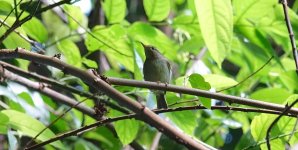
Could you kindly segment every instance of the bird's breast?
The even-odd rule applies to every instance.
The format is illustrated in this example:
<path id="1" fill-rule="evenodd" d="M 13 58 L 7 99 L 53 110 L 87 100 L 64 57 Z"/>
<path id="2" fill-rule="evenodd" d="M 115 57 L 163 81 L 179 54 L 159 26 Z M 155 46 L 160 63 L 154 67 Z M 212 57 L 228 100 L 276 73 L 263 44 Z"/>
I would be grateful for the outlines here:
<path id="1" fill-rule="evenodd" d="M 169 68 L 167 60 L 163 59 L 146 59 L 144 63 L 143 71 L 144 75 L 144 79 L 147 81 L 158 82 L 169 83 L 171 76 L 170 72 L 170 68 Z"/>

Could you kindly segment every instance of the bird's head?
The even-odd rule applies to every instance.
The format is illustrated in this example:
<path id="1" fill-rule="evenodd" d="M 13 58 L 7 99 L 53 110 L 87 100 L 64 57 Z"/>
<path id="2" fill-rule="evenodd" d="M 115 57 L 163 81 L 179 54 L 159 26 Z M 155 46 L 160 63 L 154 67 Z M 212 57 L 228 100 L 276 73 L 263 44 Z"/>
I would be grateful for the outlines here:
<path id="1" fill-rule="evenodd" d="M 146 58 L 157 58 L 161 56 L 160 52 L 154 47 L 152 46 L 146 45 L 142 43 L 143 47 L 144 47 L 145 51 Z"/>

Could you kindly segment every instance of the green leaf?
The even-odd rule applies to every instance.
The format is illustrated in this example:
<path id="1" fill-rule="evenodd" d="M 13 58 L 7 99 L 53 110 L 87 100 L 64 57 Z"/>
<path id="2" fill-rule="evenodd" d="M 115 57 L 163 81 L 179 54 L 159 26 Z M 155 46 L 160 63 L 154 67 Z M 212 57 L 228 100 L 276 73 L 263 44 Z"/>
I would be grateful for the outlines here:
<path id="1" fill-rule="evenodd" d="M 7 132 L 7 124 L 9 121 L 9 117 L 1 112 L 0 113 L 0 134 L 6 134 Z"/>
<path id="2" fill-rule="evenodd" d="M 218 89 L 220 89 L 230 87 L 237 84 L 238 82 L 233 79 L 231 79 L 231 78 L 216 74 L 205 74 L 207 75 L 203 75 L 203 76 L 206 81 L 206 82 L 210 83 L 211 87 Z"/>
<path id="3" fill-rule="evenodd" d="M 298 90 L 298 84 L 297 86 L 298 80 L 298 76 L 296 70 L 290 70 L 292 71 L 283 72 L 280 76 L 280 80 L 284 83 L 286 87 L 292 91 L 296 90 L 294 89 Z M 294 65 L 294 62 L 293 63 Z"/>
<path id="4" fill-rule="evenodd" d="M 194 112 L 192 111 L 182 111 L 178 112 L 174 112 L 165 114 L 172 120 L 170 121 L 172 121 L 181 129 L 186 133 L 190 135 L 193 135 L 194 133 L 194 131 L 197 125 L 196 116 Z"/>
<path id="5" fill-rule="evenodd" d="M 82 63 L 91 68 L 98 68 L 98 66 L 96 62 L 92 60 L 88 59 L 84 57 L 82 59 Z"/>
<path id="6" fill-rule="evenodd" d="M 277 123 L 277 125 L 279 129 L 279 131 L 281 131 L 283 133 L 291 133 L 293 131 L 293 127 L 294 127 L 297 120 L 296 119 L 296 118 L 285 116 L 283 116 Z"/>
<path id="7" fill-rule="evenodd" d="M 46 41 L 48 38 L 48 34 L 47 30 L 41 22 L 41 21 L 34 17 L 22 25 L 22 27 L 28 35 L 34 39 L 35 40 L 42 43 L 46 42 Z"/>
<path id="8" fill-rule="evenodd" d="M 256 143 L 253 138 L 251 134 L 250 130 L 246 132 L 244 132 L 244 133 L 241 137 L 238 143 L 237 144 L 235 149 L 236 149 L 238 150 L 243 149 L 251 145 L 257 144 Z"/>
<path id="9" fill-rule="evenodd" d="M 262 140 L 266 137 L 266 133 L 269 127 L 272 123 L 273 121 L 276 117 L 275 115 L 267 114 L 260 114 L 262 115 L 255 116 L 252 121 L 251 124 L 251 133 L 256 142 L 258 142 Z M 275 129 L 273 129 L 270 135 L 273 136 L 278 131 Z"/>
<path id="10" fill-rule="evenodd" d="M 161 21 L 165 19 L 169 15 L 170 9 L 170 0 L 144 0 L 143 2 L 146 14 L 148 17 L 150 21 Z"/>
<path id="11" fill-rule="evenodd" d="M 81 10 L 80 7 L 72 5 L 70 5 L 66 4 L 65 6 L 64 4 L 64 10 L 70 15 L 67 15 L 68 23 L 69 27 L 74 30 L 78 28 L 79 26 L 78 21 L 81 25 L 82 21 L 83 23 L 84 15 Z"/>
<path id="12" fill-rule="evenodd" d="M 286 105 L 290 105 L 298 99 L 298 94 L 294 94 L 290 96 L 289 96 L 285 102 L 282 104 Z M 294 106 L 294 107 L 298 107 L 298 103 L 297 102 Z"/>
<path id="13" fill-rule="evenodd" d="M 71 31 L 67 25 L 61 19 L 55 12 L 51 11 L 47 11 L 41 14 L 43 22 L 47 28 L 48 34 L 50 35 L 49 37 L 61 38 L 66 36 L 70 36 L 68 35 L 71 34 Z"/>
<path id="14" fill-rule="evenodd" d="M 5 16 L 9 14 L 9 13 L 13 8 L 11 4 L 4 0 L 0 0 L 0 7 L 1 5 L 0 10 L 0 15 L 5 15 Z"/>
<path id="15" fill-rule="evenodd" d="M 231 1 L 227 0 L 195 0 L 195 4 L 201 31 L 205 42 L 210 52 L 212 57 L 217 63 L 219 67 L 221 67 L 221 63 L 229 52 L 233 34 L 233 13 L 232 8 Z"/>
<path id="16" fill-rule="evenodd" d="M 238 31 L 242 34 L 251 42 L 260 48 L 261 48 L 262 51 L 259 52 L 264 55 L 269 57 L 273 55 L 274 55 L 274 51 L 269 41 L 268 41 L 263 33 L 259 31 L 260 30 L 256 27 L 251 25 L 248 25 L 244 26 L 239 26 L 237 27 Z"/>
<path id="17" fill-rule="evenodd" d="M 125 29 L 120 25 L 116 24 L 108 28 L 103 26 L 95 26 L 92 30 L 92 35 L 88 34 L 86 39 L 85 44 L 86 45 L 88 50 L 92 52 L 99 49 L 105 52 L 105 53 L 109 59 L 112 66 L 119 69 L 120 71 L 119 64 L 119 63 L 125 66 L 127 70 L 134 71 L 133 58 L 133 51 L 129 39 L 127 38 Z"/>
<path id="18" fill-rule="evenodd" d="M 126 14 L 126 1 L 124 0 L 105 0 L 103 4 L 103 9 L 107 18 L 107 19 L 109 22 L 109 24 L 120 23 L 124 18 Z"/>
<path id="19" fill-rule="evenodd" d="M 270 140 L 270 142 L 271 150 L 278 150 L 285 149 L 286 146 L 282 139 L 277 138 L 273 140 Z M 267 145 L 268 144 L 264 143 L 260 145 L 261 149 L 262 150 L 268 150 Z"/>
<path id="20" fill-rule="evenodd" d="M 279 104 L 283 104 L 286 100 L 291 94 L 290 92 L 284 89 L 280 88 L 266 88 L 257 91 L 251 94 L 251 98 L 268 102 Z"/>
<path id="21" fill-rule="evenodd" d="M 114 123 L 115 127 L 115 129 L 119 138 L 123 145 L 126 145 L 130 143 L 136 138 L 139 128 L 139 126 L 140 122 L 134 119 L 128 119 L 124 120 L 118 121 Z M 111 110 L 109 114 L 109 116 L 111 116 L 115 117 L 123 115 L 124 114 L 115 110 Z"/>
<path id="22" fill-rule="evenodd" d="M 274 6 L 275 5 L 276 5 L 278 1 L 270 0 L 244 0 L 246 1 L 240 0 L 233 0 L 233 5 L 235 17 L 235 24 L 240 24 L 244 21 L 256 21 L 265 16 L 269 13 L 273 13 L 271 11 L 273 10 Z"/>
<path id="23" fill-rule="evenodd" d="M 211 87 L 209 83 L 205 81 L 203 77 L 199 74 L 195 74 L 197 73 L 190 75 L 189 77 L 189 81 L 192 87 L 195 88 L 205 90 L 209 90 Z M 211 109 L 211 100 L 210 98 L 200 97 L 199 98 L 201 102 L 206 108 Z"/>
<path id="24" fill-rule="evenodd" d="M 200 52 L 199 51 L 204 45 L 205 44 L 203 38 L 199 35 L 195 36 L 191 37 L 192 38 L 184 42 L 182 46 L 181 45 L 180 50 L 185 51 L 191 52 L 196 54 Z"/>
<path id="25" fill-rule="evenodd" d="M 183 14 L 178 16 L 173 19 L 173 28 L 179 31 L 180 30 L 188 32 L 191 35 L 197 36 L 201 36 L 201 33 L 200 28 L 198 24 L 198 20 L 196 16 L 187 14 Z"/>
<path id="26" fill-rule="evenodd" d="M 189 78 L 189 82 L 190 82 L 192 87 L 195 88 L 205 90 L 209 90 L 211 87 L 209 83 L 204 80 L 203 76 L 202 76 L 199 74 L 193 73 L 195 74 L 190 75 Z"/>
<path id="27" fill-rule="evenodd" d="M 9 118 L 9 122 L 6 125 L 14 129 L 15 130 L 21 131 L 24 134 L 31 137 L 35 137 L 39 132 L 45 128 L 45 127 L 42 123 L 35 119 L 23 113 L 13 110 L 2 110 L 4 111 L 0 111 Z M 46 129 L 41 135 L 37 137 L 37 140 L 44 141 L 49 140 L 49 139 L 54 137 L 55 135 L 50 129 Z M 57 141 L 50 144 L 58 148 L 64 149 L 64 147 L 60 141 Z"/>
<path id="28" fill-rule="evenodd" d="M 113 145 L 113 144 L 110 140 L 105 137 L 106 136 L 100 135 L 103 133 L 92 132 L 88 132 L 83 135 L 87 138 L 95 140 L 97 140 L 97 141 L 107 145 L 110 147 L 114 146 Z"/>
<path id="29" fill-rule="evenodd" d="M 12 34 L 11 32 L 3 42 L 4 46 L 9 49 L 15 49 L 17 47 L 21 47 L 26 49 L 30 49 L 30 44 L 25 40 L 15 33 L 13 31 Z M 6 30 L 4 29 L 6 28 L 1 27 L 0 30 L 0 35 L 3 35 Z M 26 35 L 21 28 L 19 28 L 19 32 L 24 35 L 26 36 Z"/>
<path id="30" fill-rule="evenodd" d="M 67 63 L 70 63 L 68 64 L 73 65 L 79 67 L 81 66 L 81 57 L 79 48 L 77 47 L 75 43 L 68 39 L 64 39 L 66 40 L 63 40 L 57 44 L 57 48 L 61 51 L 63 55 L 66 59 Z"/>
<path id="31" fill-rule="evenodd" d="M 249 131 L 250 127 L 250 121 L 248 117 L 246 116 L 248 116 L 246 112 L 233 112 L 232 116 L 233 118 L 234 119 L 239 122 L 241 123 L 242 127 L 242 128 L 243 133 L 247 133 L 245 132 Z"/>

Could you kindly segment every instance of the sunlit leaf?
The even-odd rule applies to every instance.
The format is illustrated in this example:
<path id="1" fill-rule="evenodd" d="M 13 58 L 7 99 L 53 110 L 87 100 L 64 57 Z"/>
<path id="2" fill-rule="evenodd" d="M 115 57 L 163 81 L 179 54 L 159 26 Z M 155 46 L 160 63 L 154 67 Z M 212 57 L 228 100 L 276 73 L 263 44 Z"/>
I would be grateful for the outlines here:
<path id="1" fill-rule="evenodd" d="M 193 74 L 189 76 L 189 81 L 192 87 L 195 88 L 205 90 L 209 90 L 211 87 L 209 83 L 205 81 L 205 79 L 199 74 Z M 211 100 L 210 98 L 200 97 L 199 96 L 200 101 L 205 107 L 210 109 L 211 107 Z"/>
<path id="2" fill-rule="evenodd" d="M 145 0 L 143 1 L 146 14 L 148 17 L 150 21 L 161 21 L 165 19 L 168 15 L 170 11 L 170 0 Z"/>
<path id="3" fill-rule="evenodd" d="M 127 120 L 123 120 L 115 122 L 115 129 L 119 138 L 123 145 L 126 145 L 130 143 L 136 138 L 139 128 L 139 121 L 138 121 L 134 119 L 125 119 Z M 123 115 L 123 114 L 115 110 L 111 110 L 109 114 L 109 115 L 114 117 Z"/>
<path id="4" fill-rule="evenodd" d="M 12 128 L 21 132 L 26 135 L 31 137 L 35 137 L 39 132 L 45 128 L 45 126 L 40 122 L 32 117 L 20 112 L 13 110 L 2 110 L 4 111 L 0 111 L 9 118 L 9 120 L 6 125 Z M 44 141 L 49 140 L 49 139 L 54 137 L 55 135 L 51 130 L 47 129 L 38 137 L 37 136 L 37 140 Z M 62 148 L 63 149 L 64 147 L 60 141 L 57 141 L 50 144 L 58 148 Z"/>
<path id="5" fill-rule="evenodd" d="M 0 15 L 8 15 L 9 13 L 13 8 L 11 4 L 4 0 L 0 0 L 0 7 L 1 5 L 0 10 Z"/>
<path id="6" fill-rule="evenodd" d="M 233 31 L 233 13 L 232 8 L 231 1 L 227 0 L 195 0 L 195 4 L 201 31 L 205 42 L 210 52 L 212 57 L 220 68 L 222 62 L 229 52 L 232 39 Z"/>
<path id="7" fill-rule="evenodd" d="M 203 75 L 203 76 L 207 83 L 208 82 L 211 86 L 212 87 L 218 89 L 230 87 L 236 85 L 238 82 L 231 78 L 225 76 L 214 74 L 205 74 L 207 75 Z"/>
<path id="8" fill-rule="evenodd" d="M 81 66 L 81 57 L 79 48 L 77 47 L 75 43 L 68 39 L 62 41 L 57 44 L 57 48 L 61 51 L 63 55 L 66 59 L 67 62 L 72 65 L 79 67 Z"/>
<path id="9" fill-rule="evenodd" d="M 190 135 L 193 135 L 194 133 L 194 131 L 197 125 L 196 117 L 194 112 L 192 111 L 183 111 L 179 112 L 175 112 L 169 113 L 167 115 L 171 120 L 172 121 L 181 129 L 186 133 Z"/>
<path id="10" fill-rule="evenodd" d="M 84 15 L 81 10 L 80 7 L 71 5 L 64 5 L 64 7 L 65 11 L 70 15 L 67 15 L 69 27 L 74 30 L 78 28 L 80 25 L 78 24 L 82 24 Z"/>
<path id="11" fill-rule="evenodd" d="M 258 141 L 256 142 L 263 140 L 266 136 L 267 131 L 269 127 L 273 121 L 276 117 L 275 115 L 267 114 L 260 114 L 262 115 L 255 116 L 251 123 L 251 133 L 255 141 Z M 271 131 L 271 136 L 275 136 L 278 131 L 276 128 L 272 130 Z"/>
<path id="12" fill-rule="evenodd" d="M 47 30 L 41 22 L 41 21 L 34 17 L 22 25 L 23 29 L 25 30 L 27 34 L 35 40 L 42 43 L 46 42 L 46 41 L 48 38 L 48 34 Z"/>
<path id="13" fill-rule="evenodd" d="M 110 24 L 119 23 L 123 20 L 126 14 L 126 1 L 124 0 L 105 0 L 103 3 L 103 9 L 108 20 Z"/>
<path id="14" fill-rule="evenodd" d="M 9 117 L 1 112 L 0 113 L 0 134 L 6 134 L 7 132 L 7 124 L 9 121 Z"/>
<path id="15" fill-rule="evenodd" d="M 264 101 L 270 102 L 272 103 L 283 104 L 286 100 L 291 94 L 290 92 L 284 89 L 280 88 L 264 88 L 266 89 L 261 89 L 251 94 L 251 98 Z"/>

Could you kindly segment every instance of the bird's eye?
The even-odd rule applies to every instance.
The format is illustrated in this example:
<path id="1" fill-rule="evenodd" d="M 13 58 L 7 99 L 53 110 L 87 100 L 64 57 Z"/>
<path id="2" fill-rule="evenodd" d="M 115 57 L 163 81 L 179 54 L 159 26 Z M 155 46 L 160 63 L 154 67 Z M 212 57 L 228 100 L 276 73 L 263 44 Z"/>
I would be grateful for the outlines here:
<path id="1" fill-rule="evenodd" d="M 153 51 L 156 51 L 156 48 L 152 47 L 149 48 Z"/>

